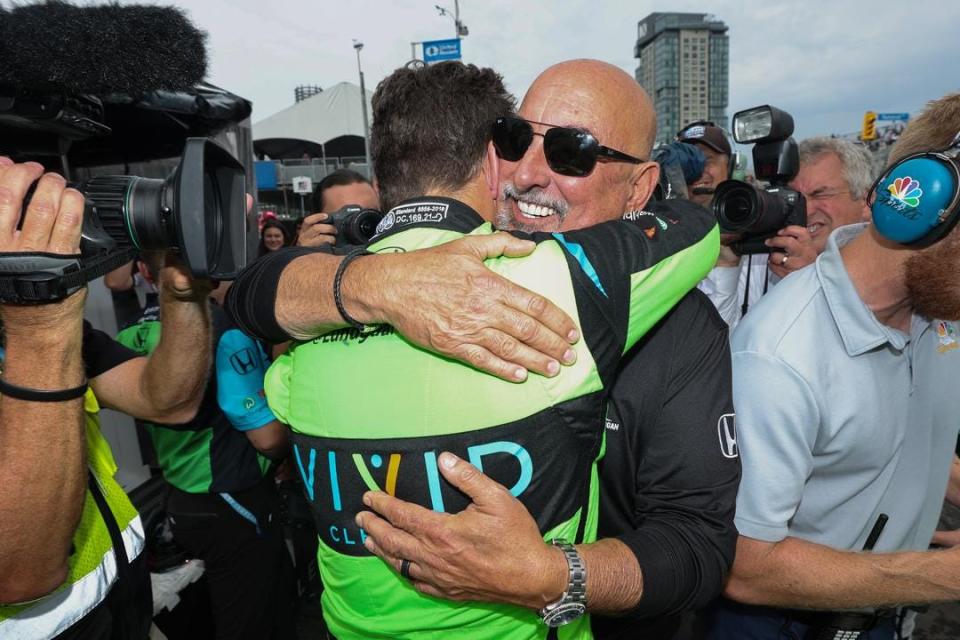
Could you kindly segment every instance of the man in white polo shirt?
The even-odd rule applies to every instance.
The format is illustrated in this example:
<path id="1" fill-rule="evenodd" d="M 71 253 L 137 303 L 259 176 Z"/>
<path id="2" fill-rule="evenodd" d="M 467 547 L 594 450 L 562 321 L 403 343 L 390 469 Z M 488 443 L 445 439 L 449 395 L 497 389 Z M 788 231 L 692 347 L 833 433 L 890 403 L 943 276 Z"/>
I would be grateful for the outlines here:
<path id="1" fill-rule="evenodd" d="M 892 242 L 874 207 L 875 225 L 851 225 L 835 230 L 814 268 L 800 271 L 778 285 L 742 320 L 732 338 L 735 407 L 743 471 L 735 519 L 740 536 L 734 566 L 722 601 L 711 614 L 711 639 L 778 638 L 783 637 L 893 639 L 895 618 L 874 610 L 899 604 L 960 599 L 960 551 L 927 552 L 944 496 L 960 419 L 960 231 L 956 226 L 927 248 Z M 891 165 L 914 153 L 948 149 L 960 129 L 960 93 L 934 102 L 908 127 L 891 155 Z M 911 197 L 889 177 L 880 182 L 878 199 L 914 213 L 936 202 L 937 188 L 921 179 L 927 201 Z M 948 219 L 933 231 L 949 229 L 960 215 L 956 197 L 945 206 Z M 952 160 L 939 163 L 945 176 Z M 955 172 L 948 188 L 957 189 Z M 913 201 L 913 209 L 898 206 Z"/>

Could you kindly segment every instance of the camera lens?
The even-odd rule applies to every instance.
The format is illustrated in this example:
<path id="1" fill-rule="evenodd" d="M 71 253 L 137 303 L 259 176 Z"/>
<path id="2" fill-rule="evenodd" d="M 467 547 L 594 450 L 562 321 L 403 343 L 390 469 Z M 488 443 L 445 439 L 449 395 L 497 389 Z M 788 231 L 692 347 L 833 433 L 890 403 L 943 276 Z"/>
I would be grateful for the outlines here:
<path id="1" fill-rule="evenodd" d="M 159 212 L 164 198 L 165 180 L 141 178 L 132 176 L 104 176 L 90 179 L 80 187 L 86 197 L 87 212 L 86 217 L 98 222 L 107 235 L 121 248 L 132 247 L 139 249 L 161 248 L 168 246 L 169 240 Z"/>
<path id="2" fill-rule="evenodd" d="M 221 197 L 222 190 L 216 180 L 215 173 L 205 173 L 204 178 L 204 212 L 215 212 L 215 215 L 205 214 L 205 220 L 207 227 L 206 247 L 207 255 L 218 260 L 220 256 L 220 250 L 223 240 L 223 221 L 224 215 L 220 214 L 224 209 Z"/>
<path id="3" fill-rule="evenodd" d="M 753 202 L 746 194 L 740 193 L 733 193 L 724 201 L 722 207 L 725 219 L 732 225 L 740 225 L 749 224 L 754 206 Z"/>
<path id="4" fill-rule="evenodd" d="M 376 228 L 381 218 L 375 211 L 367 210 L 362 212 L 357 221 L 357 227 L 361 236 L 367 241 L 372 238 L 376 231 Z"/>
<path id="5" fill-rule="evenodd" d="M 363 209 L 359 211 L 351 212 L 344 221 L 343 226 L 343 243 L 351 245 L 362 245 L 368 243 L 376 232 L 376 228 L 382 217 L 381 213 L 373 209 Z"/>
<path id="6" fill-rule="evenodd" d="M 720 226 L 723 231 L 733 233 L 740 233 L 750 231 L 752 227 L 762 215 L 760 198 L 756 189 L 750 184 L 733 180 L 728 180 L 718 185 L 712 203 L 712 208 Z"/>
<path id="7" fill-rule="evenodd" d="M 175 249 L 194 276 L 232 279 L 245 263 L 245 178 L 242 166 L 226 150 L 203 138 L 189 138 L 180 163 L 168 178 L 162 180 L 130 176 L 101 176 L 90 179 L 80 187 L 87 197 L 82 250 L 83 254 L 116 251 L 155 250 Z"/>
<path id="8" fill-rule="evenodd" d="M 781 187 L 772 187 L 766 190 L 761 190 L 747 183 L 729 179 L 718 186 L 712 204 L 712 208 L 722 231 L 730 233 L 741 233 L 753 235 L 771 234 L 790 224 L 805 224 L 805 205 L 797 192 Z"/>

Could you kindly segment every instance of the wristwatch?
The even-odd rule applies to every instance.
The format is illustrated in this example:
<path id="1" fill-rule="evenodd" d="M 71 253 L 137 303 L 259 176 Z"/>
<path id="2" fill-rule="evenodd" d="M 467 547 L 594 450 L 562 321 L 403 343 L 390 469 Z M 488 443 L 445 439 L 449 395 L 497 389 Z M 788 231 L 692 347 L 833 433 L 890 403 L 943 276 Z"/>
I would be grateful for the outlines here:
<path id="1" fill-rule="evenodd" d="M 548 627 L 558 627 L 573 621 L 582 616 L 586 611 L 586 568 L 581 558 L 573 545 L 564 539 L 554 539 L 550 542 L 563 552 L 567 562 L 569 574 L 567 588 L 559 600 L 544 607 L 538 612 L 542 620 Z"/>

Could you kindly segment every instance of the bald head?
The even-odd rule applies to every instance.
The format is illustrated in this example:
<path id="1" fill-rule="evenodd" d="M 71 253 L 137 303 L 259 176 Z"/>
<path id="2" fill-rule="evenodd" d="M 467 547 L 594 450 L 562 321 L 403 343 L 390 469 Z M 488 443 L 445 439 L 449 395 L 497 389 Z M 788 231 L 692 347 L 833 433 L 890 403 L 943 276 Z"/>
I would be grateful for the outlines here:
<path id="1" fill-rule="evenodd" d="M 534 135 L 522 158 L 515 160 L 500 159 L 499 168 L 500 196 L 496 221 L 498 228 L 550 232 L 583 228 L 622 216 L 624 212 L 643 208 L 653 191 L 659 174 L 658 164 L 649 161 L 656 128 L 655 114 L 648 95 L 631 76 L 615 66 L 597 60 L 571 60 L 550 67 L 536 79 L 524 98 L 518 114 L 532 124 Z M 587 131 L 603 146 L 627 155 L 604 154 L 585 175 L 554 171 L 546 157 L 544 141 L 550 127 L 567 127 Z"/>
<path id="2" fill-rule="evenodd" d="M 539 116 L 551 115 L 555 120 L 541 120 L 558 125 L 596 123 L 588 127 L 602 143 L 642 158 L 650 157 L 656 130 L 656 117 L 650 98 L 635 79 L 618 67 L 598 60 L 580 59 L 563 62 L 552 66 L 538 76 L 528 91 L 521 107 L 521 114 L 528 119 L 539 120 L 531 112 L 539 109 Z M 561 114 L 569 120 L 565 122 L 555 121 Z"/>

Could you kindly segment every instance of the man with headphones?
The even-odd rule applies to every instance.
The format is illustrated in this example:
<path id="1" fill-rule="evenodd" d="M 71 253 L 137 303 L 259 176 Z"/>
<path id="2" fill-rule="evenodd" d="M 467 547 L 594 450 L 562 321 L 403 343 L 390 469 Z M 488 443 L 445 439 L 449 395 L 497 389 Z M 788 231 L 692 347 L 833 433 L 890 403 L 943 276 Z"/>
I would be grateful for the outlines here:
<path id="1" fill-rule="evenodd" d="M 895 638 L 898 604 L 960 600 L 960 548 L 928 552 L 951 467 L 960 419 L 960 397 L 955 386 L 960 373 L 960 230 L 955 229 L 960 213 L 960 93 L 935 101 L 907 127 L 891 154 L 889 167 L 868 192 L 873 224 L 848 225 L 834 230 L 815 265 L 784 280 L 734 331 L 732 341 L 735 407 L 743 470 L 737 505 L 738 551 L 723 599 L 711 611 L 710 640 L 783 637 L 875 640 Z"/>

